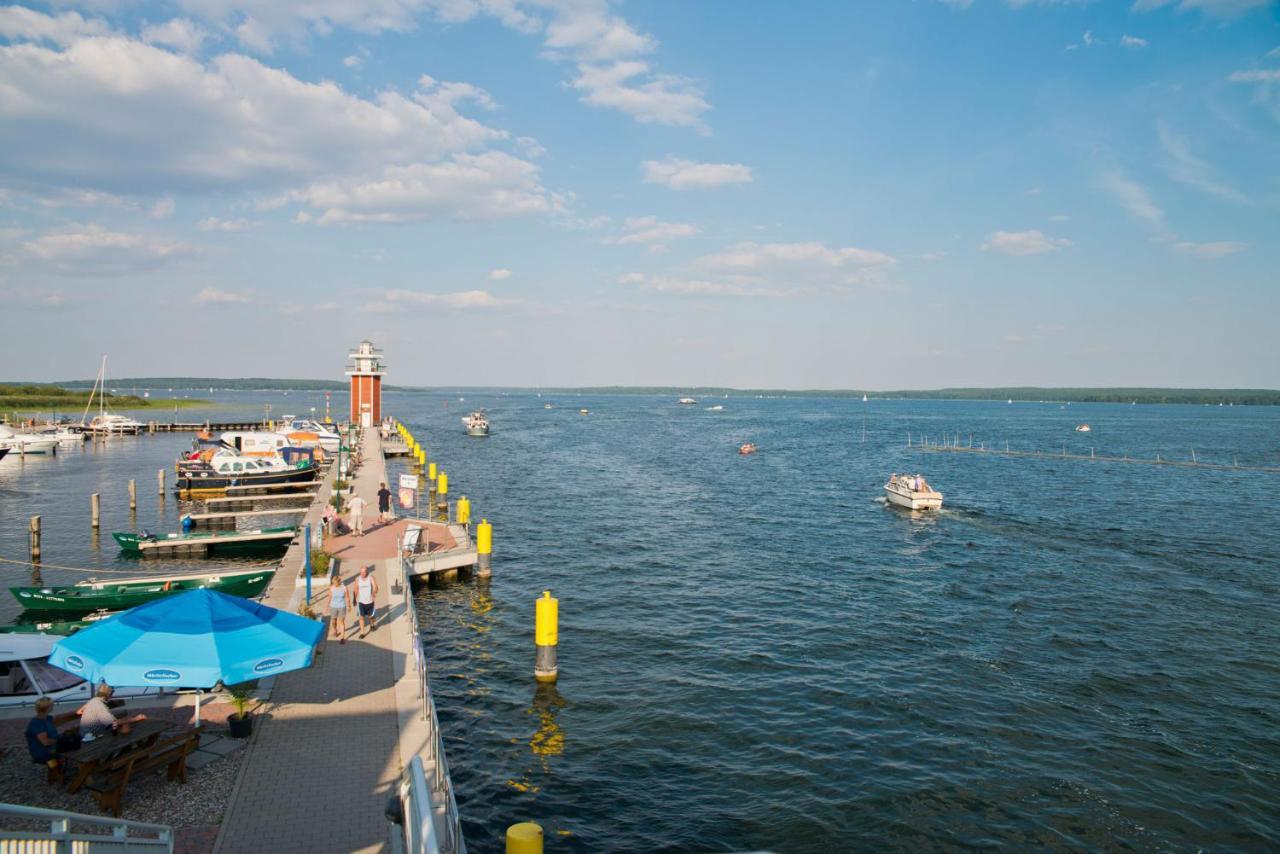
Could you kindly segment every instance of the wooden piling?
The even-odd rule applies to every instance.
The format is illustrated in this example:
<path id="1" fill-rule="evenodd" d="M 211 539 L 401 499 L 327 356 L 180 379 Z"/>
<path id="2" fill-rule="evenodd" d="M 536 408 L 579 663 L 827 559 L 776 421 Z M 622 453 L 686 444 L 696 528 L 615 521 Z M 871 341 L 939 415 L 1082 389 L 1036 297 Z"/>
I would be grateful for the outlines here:
<path id="1" fill-rule="evenodd" d="M 157 483 L 158 495 L 162 497 L 165 495 L 165 468 L 159 468 L 157 475 Z"/>
<path id="2" fill-rule="evenodd" d="M 41 515 L 33 515 L 30 521 L 30 554 L 32 562 L 39 562 L 41 555 Z"/>
<path id="3" fill-rule="evenodd" d="M 136 492 L 136 482 L 134 479 L 130 479 L 128 483 L 129 501 L 129 509 L 132 511 L 136 511 L 137 507 Z"/>
<path id="4" fill-rule="evenodd" d="M 97 530 L 100 526 L 100 493 L 93 493 L 91 496 L 91 517 L 92 527 Z"/>

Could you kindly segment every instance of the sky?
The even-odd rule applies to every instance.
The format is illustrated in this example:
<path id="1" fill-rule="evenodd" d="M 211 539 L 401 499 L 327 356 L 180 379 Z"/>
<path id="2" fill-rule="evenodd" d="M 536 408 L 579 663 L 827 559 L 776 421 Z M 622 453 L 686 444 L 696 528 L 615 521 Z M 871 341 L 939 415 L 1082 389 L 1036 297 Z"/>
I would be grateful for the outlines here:
<path id="1" fill-rule="evenodd" d="M 881 2 L 610 2 L 602 0 L 179 0 L 163 3 L 94 0 L 0 7 L 0 378 L 33 380 L 93 377 L 105 352 L 110 376 L 341 377 L 347 351 L 367 337 L 387 352 L 388 382 L 417 385 L 641 385 L 888 389 L 994 385 L 1280 387 L 1280 3 L 1275 0 L 885 0 Z"/>

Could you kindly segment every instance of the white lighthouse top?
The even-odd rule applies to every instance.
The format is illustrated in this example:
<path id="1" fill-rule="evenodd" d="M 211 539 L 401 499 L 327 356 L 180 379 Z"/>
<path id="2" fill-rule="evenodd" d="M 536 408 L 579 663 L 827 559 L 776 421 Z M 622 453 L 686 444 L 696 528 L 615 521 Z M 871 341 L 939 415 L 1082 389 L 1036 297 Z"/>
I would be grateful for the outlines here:
<path id="1" fill-rule="evenodd" d="M 385 366 L 382 353 L 368 340 L 360 342 L 355 351 L 349 353 L 347 358 L 351 361 L 345 375 L 352 376 L 382 376 L 385 372 Z"/>

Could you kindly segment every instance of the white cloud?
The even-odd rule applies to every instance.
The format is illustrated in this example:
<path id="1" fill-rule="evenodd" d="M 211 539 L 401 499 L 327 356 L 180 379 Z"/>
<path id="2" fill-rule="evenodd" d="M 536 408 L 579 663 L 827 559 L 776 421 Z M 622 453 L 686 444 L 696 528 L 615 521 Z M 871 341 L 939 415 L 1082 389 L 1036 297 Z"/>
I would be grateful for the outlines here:
<path id="1" fill-rule="evenodd" d="M 1153 201 L 1145 188 L 1116 170 L 1102 174 L 1099 179 L 1100 186 L 1114 198 L 1134 217 L 1150 226 L 1160 230 L 1164 230 L 1164 211 Z"/>
<path id="2" fill-rule="evenodd" d="M 194 302 L 203 305 L 220 305 L 241 304 L 250 302 L 249 296 L 242 293 L 226 291 L 211 287 L 205 287 L 194 296 Z"/>
<path id="3" fill-rule="evenodd" d="M 203 42 L 208 36 L 204 29 L 190 20 L 182 18 L 174 18 L 162 24 L 145 26 L 140 33 L 143 42 L 168 46 L 182 53 L 193 54 L 199 51 Z"/>
<path id="4" fill-rule="evenodd" d="M 156 201 L 149 209 L 148 214 L 151 218 L 158 219 L 164 219 L 172 216 L 176 208 L 174 198 L 166 196 Z"/>
<path id="5" fill-rule="evenodd" d="M 618 279 L 620 285 L 639 287 L 644 290 L 680 296 L 730 298 L 785 298 L 800 295 L 800 288 L 779 286 L 766 283 L 738 280 L 724 280 L 716 281 L 665 275 L 648 275 L 640 273 L 628 273 Z"/>
<path id="6" fill-rule="evenodd" d="M 740 163 L 702 163 L 674 157 L 669 157 L 662 161 L 647 160 L 642 163 L 645 182 L 659 184 L 678 190 L 713 188 L 738 183 L 749 183 L 753 181 L 752 169 Z"/>
<path id="7" fill-rule="evenodd" d="M 400 310 L 404 306 L 420 306 L 452 310 L 495 309 L 518 305 L 517 301 L 495 297 L 486 291 L 478 290 L 439 294 L 399 289 L 385 291 L 379 298 L 361 306 L 360 311 L 375 313 L 387 313 Z"/>
<path id="8" fill-rule="evenodd" d="M 577 66 L 578 75 L 572 82 L 572 86 L 582 92 L 582 101 L 594 106 L 612 108 L 628 114 L 641 123 L 693 127 L 706 130 L 700 116 L 710 107 L 701 90 L 693 81 L 675 76 L 653 73 L 648 63 L 632 59 L 603 64 L 581 63 Z"/>
<path id="9" fill-rule="evenodd" d="M 488 275 L 489 280 L 494 281 L 500 281 L 505 280 L 511 277 L 513 273 L 510 269 L 502 268 L 498 268 L 490 271 Z"/>
<path id="10" fill-rule="evenodd" d="M 1234 72 L 1227 79 L 1232 82 L 1263 83 L 1280 82 L 1280 69 L 1270 69 L 1266 70 L 1258 70 Z"/>
<path id="11" fill-rule="evenodd" d="M 1049 237 L 1038 230 L 1030 230 L 1019 232 L 995 231 L 980 248 L 984 251 L 995 251 L 1014 256 L 1027 256 L 1052 252 L 1073 245 L 1069 239 Z"/>
<path id="12" fill-rule="evenodd" d="M 195 254 L 194 249 L 186 244 L 153 236 L 109 231 L 96 223 L 85 226 L 76 226 L 63 231 L 46 233 L 22 245 L 28 258 L 56 272 L 71 275 L 87 275 L 106 276 L 148 271 L 188 258 Z"/>
<path id="13" fill-rule="evenodd" d="M 701 229 L 694 224 L 661 222 L 655 215 L 646 217 L 628 218 L 624 221 L 622 234 L 605 239 L 601 242 L 618 245 L 647 244 L 652 246 L 664 243 L 671 240 L 692 237 L 700 233 Z"/>
<path id="14" fill-rule="evenodd" d="M 1245 196 L 1238 190 L 1217 180 L 1213 175 L 1213 170 L 1211 166 L 1194 155 L 1186 138 L 1176 135 L 1165 122 L 1157 124 L 1157 132 L 1162 146 L 1170 161 L 1170 175 L 1177 181 L 1223 199 L 1238 202 L 1246 202 Z"/>
<path id="15" fill-rule="evenodd" d="M 95 19 L 87 19 L 75 12 L 68 12 L 55 16 L 51 16 L 19 6 L 0 7 L 0 37 L 15 41 L 21 40 L 53 43 L 59 45 L 65 45 L 80 38 L 108 34 L 111 30 L 105 22 Z"/>
<path id="16" fill-rule="evenodd" d="M 399 223 L 448 218 L 465 220 L 506 218 L 548 212 L 555 204 L 538 181 L 538 170 L 535 165 L 502 152 L 491 151 L 483 154 L 458 154 L 444 162 L 385 168 L 379 178 L 368 180 L 351 180 L 316 183 L 296 193 L 295 197 L 320 212 L 313 220 L 321 224 L 358 222 L 371 223 Z M 310 221 L 314 217 L 305 214 L 299 220 Z"/>
<path id="17" fill-rule="evenodd" d="M 1148 11 L 1166 6 L 1176 5 L 1180 12 L 1196 10 L 1208 16 L 1229 18 L 1238 16 L 1253 10 L 1266 7 L 1272 0 L 1135 0 L 1132 7 L 1133 11 Z"/>
<path id="18" fill-rule="evenodd" d="M 386 90 L 364 99 L 331 82 L 309 83 L 243 55 L 225 53 L 206 62 L 134 39 L 116 35 L 73 39 L 62 49 L 21 40 L 0 48 L 0 179 L 12 186 L 49 197 L 73 191 L 140 196 L 250 192 L 276 204 L 302 198 L 324 208 L 319 220 L 405 221 L 429 216 L 505 216 L 551 209 L 552 203 L 538 183 L 536 166 L 490 147 L 505 143 L 509 135 L 459 113 L 460 102 L 493 106 L 486 92 L 468 84 L 426 79 L 410 94 Z M 48 31 L 63 20 L 33 13 L 21 19 L 23 33 Z M 395 203 L 390 211 L 373 209 L 379 193 Z M 440 187 L 479 191 L 477 200 Z"/>
<path id="19" fill-rule="evenodd" d="M 1187 241 L 1181 241 L 1173 244 L 1174 250 L 1182 254 L 1190 255 L 1197 258 L 1209 260 L 1220 258 L 1243 251 L 1246 247 L 1245 243 L 1237 241 L 1225 241 L 1198 243 Z"/>
<path id="20" fill-rule="evenodd" d="M 348 55 L 343 60 L 343 64 L 346 68 L 353 69 L 358 69 L 362 64 L 362 57 L 355 55 Z"/>
<path id="21" fill-rule="evenodd" d="M 215 231 L 226 232 L 233 232 L 243 230 L 251 225 L 247 219 L 241 218 L 230 220 L 226 220 L 215 217 L 207 217 L 199 222 L 198 226 L 201 231 L 211 232 Z"/>
<path id="22" fill-rule="evenodd" d="M 1144 48 L 1149 46 L 1149 41 L 1143 38 L 1132 36 L 1126 34 L 1121 36 L 1120 45 L 1127 48 Z"/>
<path id="23" fill-rule="evenodd" d="M 746 242 L 730 247 L 725 252 L 700 258 L 697 263 L 701 266 L 709 268 L 753 271 L 779 267 L 807 266 L 816 268 L 843 269 L 886 266 L 895 263 L 894 257 L 881 252 L 854 247 L 830 248 L 820 242 L 761 244 Z"/>

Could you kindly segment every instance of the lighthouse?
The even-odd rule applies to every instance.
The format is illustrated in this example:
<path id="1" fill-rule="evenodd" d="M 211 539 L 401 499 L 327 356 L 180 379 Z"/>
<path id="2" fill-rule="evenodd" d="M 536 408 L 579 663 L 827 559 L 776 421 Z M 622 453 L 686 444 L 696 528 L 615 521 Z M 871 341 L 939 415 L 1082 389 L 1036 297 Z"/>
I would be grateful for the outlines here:
<path id="1" fill-rule="evenodd" d="M 369 341 L 365 340 L 352 352 L 347 355 L 350 362 L 346 374 L 350 379 L 350 422 L 364 427 L 371 427 L 381 422 L 381 388 L 385 365 L 382 360 L 382 353 Z"/>

